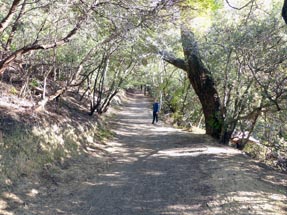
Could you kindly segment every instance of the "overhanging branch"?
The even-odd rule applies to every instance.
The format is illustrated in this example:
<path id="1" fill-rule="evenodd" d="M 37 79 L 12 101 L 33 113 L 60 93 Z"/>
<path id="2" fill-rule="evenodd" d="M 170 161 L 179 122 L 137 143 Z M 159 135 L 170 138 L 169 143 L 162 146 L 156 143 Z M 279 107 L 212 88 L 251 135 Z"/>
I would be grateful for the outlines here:
<path id="1" fill-rule="evenodd" d="M 179 58 L 177 58 L 172 54 L 168 52 L 164 51 L 160 51 L 160 55 L 162 56 L 163 60 L 185 71 L 189 70 L 188 69 L 186 64 L 184 60 Z"/>
<path id="2" fill-rule="evenodd" d="M 37 44 L 37 40 L 32 44 L 30 44 L 21 48 L 22 49 L 17 50 L 11 54 L 1 61 L 0 62 L 0 74 L 4 71 L 7 66 L 16 58 L 34 50 L 44 50 L 54 48 L 58 46 L 64 45 L 64 44 L 69 42 L 72 36 L 75 35 L 80 28 L 81 25 L 83 21 L 83 19 L 76 24 L 76 25 L 65 37 L 53 43 L 47 44 Z"/>

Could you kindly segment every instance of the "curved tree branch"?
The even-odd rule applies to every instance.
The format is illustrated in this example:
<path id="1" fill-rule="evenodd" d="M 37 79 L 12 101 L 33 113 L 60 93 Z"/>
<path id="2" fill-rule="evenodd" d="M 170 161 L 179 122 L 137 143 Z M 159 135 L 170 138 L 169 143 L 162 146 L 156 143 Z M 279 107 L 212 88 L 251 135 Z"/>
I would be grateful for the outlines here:
<path id="1" fill-rule="evenodd" d="M 37 40 L 32 44 L 30 44 L 21 48 L 22 49 L 17 50 L 11 54 L 1 61 L 0 62 L 0 74 L 4 71 L 7 66 L 16 58 L 34 50 L 42 50 L 54 48 L 58 46 L 64 45 L 64 44 L 69 42 L 72 36 L 75 35 L 80 28 L 81 25 L 83 21 L 83 19 L 76 24 L 76 25 L 65 37 L 53 43 L 47 44 L 37 44 L 38 41 Z"/>
<path id="2" fill-rule="evenodd" d="M 8 26 L 12 20 L 14 14 L 15 14 L 17 6 L 18 6 L 21 1 L 22 0 L 14 0 L 10 9 L 8 13 L 4 19 L 0 22 L 0 33 L 2 33 Z"/>
<path id="3" fill-rule="evenodd" d="M 178 68 L 183 69 L 181 70 L 187 71 L 188 69 L 186 64 L 184 60 L 179 58 L 177 58 L 172 54 L 165 51 L 161 51 L 160 54 L 162 56 L 163 60 L 173 65 Z"/>
<path id="4" fill-rule="evenodd" d="M 230 4 L 229 0 L 225 0 L 229 7 L 231 7 L 233 9 L 237 10 L 241 10 L 246 7 L 251 3 L 255 1 L 253 0 L 252 0 L 248 2 L 244 5 L 240 7 L 236 7 Z"/>

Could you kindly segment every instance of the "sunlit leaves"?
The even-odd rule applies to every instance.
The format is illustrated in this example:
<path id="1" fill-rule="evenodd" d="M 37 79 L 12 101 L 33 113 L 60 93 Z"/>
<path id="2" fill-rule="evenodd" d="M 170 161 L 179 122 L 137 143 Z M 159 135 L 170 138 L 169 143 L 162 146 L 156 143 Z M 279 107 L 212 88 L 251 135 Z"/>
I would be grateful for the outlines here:
<path id="1" fill-rule="evenodd" d="M 220 10 L 222 14 L 217 14 L 213 25 L 209 30 L 207 35 L 201 38 L 201 52 L 205 62 L 213 73 L 217 85 L 220 92 L 221 101 L 224 106 L 226 125 L 239 119 L 236 129 L 249 130 L 253 122 L 256 110 L 261 110 L 265 115 L 265 119 L 260 116 L 257 120 L 261 126 L 263 124 L 262 119 L 268 121 L 269 126 L 278 132 L 282 127 L 278 119 L 272 119 L 272 114 L 279 110 L 286 114 L 286 103 L 287 93 L 286 84 L 287 76 L 286 72 L 287 66 L 287 45 L 286 28 L 282 28 L 282 21 L 279 14 L 281 4 L 277 4 L 277 1 L 273 1 L 267 8 L 264 2 L 258 1 L 256 7 L 252 8 L 248 7 L 244 8 L 245 11 L 239 11 L 231 9 L 226 11 Z M 255 126 L 255 134 L 259 138 L 264 138 L 264 132 L 260 126 Z M 275 132 L 269 132 L 274 136 L 267 141 L 274 141 L 279 138 Z M 236 17 L 236 19 L 228 19 L 225 17 Z"/>
<path id="2" fill-rule="evenodd" d="M 195 0 L 197 1 L 190 0 L 186 0 L 181 6 L 182 18 L 186 20 L 195 18 L 204 17 L 209 17 L 213 14 L 210 14 L 215 11 L 221 7 L 223 5 L 218 2 L 219 1 L 213 0 Z"/>

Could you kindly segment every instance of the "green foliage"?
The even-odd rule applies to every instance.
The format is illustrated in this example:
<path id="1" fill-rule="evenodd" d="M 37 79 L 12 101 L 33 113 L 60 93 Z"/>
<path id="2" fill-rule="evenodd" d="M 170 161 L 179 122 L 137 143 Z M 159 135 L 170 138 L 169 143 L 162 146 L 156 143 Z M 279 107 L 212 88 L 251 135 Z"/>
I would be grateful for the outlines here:
<path id="1" fill-rule="evenodd" d="M 86 92 L 84 101 L 87 106 L 102 99 L 97 105 L 101 106 L 111 93 L 116 91 L 120 88 L 130 88 L 144 85 L 148 87 L 152 96 L 161 98 L 162 112 L 167 113 L 173 112 L 177 120 L 199 124 L 202 114 L 200 103 L 193 90 L 188 87 L 188 81 L 184 72 L 167 65 L 158 57 L 158 53 L 164 50 L 172 53 L 179 58 L 184 58 L 181 45 L 180 24 L 185 23 L 192 29 L 196 29 L 195 33 L 199 43 L 200 54 L 204 63 L 211 72 L 219 92 L 225 122 L 208 121 L 216 129 L 225 123 L 227 130 L 233 122 L 238 122 L 236 129 L 250 129 L 254 118 L 253 111 L 259 108 L 263 112 L 276 114 L 267 114 L 263 119 L 262 112 L 254 129 L 255 134 L 261 139 L 271 143 L 283 145 L 281 138 L 286 142 L 287 127 L 283 126 L 286 119 L 286 100 L 287 96 L 286 87 L 286 57 L 287 49 L 286 28 L 282 28 L 280 13 L 282 1 L 275 0 L 268 6 L 264 0 L 256 1 L 256 7 L 249 6 L 241 10 L 233 10 L 225 5 L 225 1 L 207 0 L 188 0 L 155 8 L 151 1 L 135 0 L 131 5 L 127 5 L 120 1 L 106 1 L 95 6 L 93 1 L 88 0 L 83 4 L 79 4 L 72 1 L 45 1 L 28 2 L 14 32 L 10 32 L 20 10 L 19 7 L 11 23 L 0 36 L 2 46 L 1 53 L 6 56 L 19 49 L 37 44 L 42 45 L 50 45 L 65 38 L 76 27 L 80 27 L 72 38 L 65 40 L 65 44 L 46 50 L 35 50 L 19 57 L 24 63 L 31 64 L 31 71 L 27 69 L 23 72 L 30 75 L 30 86 L 39 87 L 44 79 L 45 71 L 54 71 L 48 78 L 47 87 L 58 89 L 64 87 L 66 83 L 78 84 L 79 92 Z M 10 9 L 11 1 L 2 0 L 0 5 L 3 11 L 0 15 L 0 21 Z M 71 150 L 76 150 L 73 139 L 69 139 L 66 143 L 71 146 Z M 99 131 L 98 138 L 104 138 L 110 135 L 105 132 Z M 55 153 L 55 157 L 62 157 L 61 149 L 57 148 Z M 13 40 L 9 47 L 4 47 L 9 38 Z M 262 125 L 267 122 L 271 130 Z M 102 83 L 98 77 L 104 79 Z M 280 114 L 276 115 L 280 108 Z M 163 3 L 167 1 L 157 1 Z M 83 69 L 79 71 L 81 65 Z"/>
<path id="2" fill-rule="evenodd" d="M 11 87 L 10 89 L 10 93 L 14 95 L 18 95 L 19 92 L 18 91 L 15 87 Z"/>
<path id="3" fill-rule="evenodd" d="M 190 6 L 190 7 L 198 10 L 199 9 L 203 10 L 204 8 L 205 10 L 207 9 L 215 10 L 219 9 L 222 5 L 222 1 L 214 0 L 186 0 L 183 4 L 187 5 L 185 6 Z"/>
<path id="4" fill-rule="evenodd" d="M 105 141 L 112 138 L 113 136 L 114 138 L 115 133 L 107 129 L 98 129 L 96 133 L 95 131 L 95 138 L 99 139 L 101 141 Z"/>
<path id="5" fill-rule="evenodd" d="M 39 87 L 39 83 L 36 79 L 32 79 L 29 84 L 31 86 L 35 87 Z"/>
<path id="6" fill-rule="evenodd" d="M 282 28 L 279 20 L 280 14 L 280 8 L 274 0 L 271 6 L 261 2 L 260 7 L 262 8 L 254 9 L 246 8 L 240 11 L 228 11 L 220 10 L 221 13 L 215 13 L 215 18 L 213 22 L 213 26 L 209 29 L 208 34 L 200 39 L 201 45 L 201 53 L 206 64 L 210 69 L 218 87 L 224 111 L 226 129 L 232 128 L 236 121 L 236 126 L 234 130 L 253 131 L 253 135 L 262 142 L 267 142 L 283 154 L 286 142 L 283 137 L 286 130 L 282 126 L 282 122 L 285 121 L 286 111 L 282 109 L 279 118 L 276 112 L 281 108 L 286 105 L 287 92 L 285 86 L 287 64 L 284 56 L 287 49 L 286 42 L 286 29 Z M 262 113 L 256 118 L 255 114 L 258 108 L 262 108 Z M 263 12 L 267 12 L 271 15 L 266 17 Z M 212 126 L 215 122 L 209 122 Z"/>
<path id="7" fill-rule="evenodd" d="M 211 0 L 185 0 L 187 1 L 182 1 L 180 4 L 181 18 L 181 22 L 185 23 L 188 26 L 192 26 L 196 32 L 197 31 L 199 33 L 208 26 L 210 21 L 212 18 L 214 12 L 215 12 L 223 6 L 223 1 Z M 197 22 L 201 22 L 200 26 L 199 24 L 198 26 Z M 197 28 L 199 27 L 200 29 Z"/>
<path id="8" fill-rule="evenodd" d="M 255 158 L 262 160 L 264 160 L 267 153 L 267 148 L 262 146 L 259 146 L 261 145 L 253 142 L 247 142 L 244 147 L 243 150 L 245 152 L 252 157 Z"/>
<path id="9" fill-rule="evenodd" d="M 172 108 L 174 112 L 175 112 L 179 111 L 179 107 L 180 108 L 183 101 L 183 92 L 182 94 L 183 89 L 179 87 L 180 88 L 175 89 L 175 90 L 172 94 L 170 102 L 170 108 Z"/>
<path id="10" fill-rule="evenodd" d="M 223 123 L 224 122 L 220 120 L 216 120 L 213 118 L 207 121 L 207 122 L 211 127 L 215 129 L 219 129 L 222 128 Z"/>

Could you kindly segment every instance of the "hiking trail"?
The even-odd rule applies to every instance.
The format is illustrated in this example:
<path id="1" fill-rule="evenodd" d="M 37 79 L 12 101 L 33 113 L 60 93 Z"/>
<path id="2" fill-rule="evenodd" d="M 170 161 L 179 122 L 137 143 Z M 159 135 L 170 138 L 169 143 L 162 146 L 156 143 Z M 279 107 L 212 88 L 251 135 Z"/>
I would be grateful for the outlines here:
<path id="1" fill-rule="evenodd" d="M 116 134 L 114 139 L 108 143 L 106 150 L 111 153 L 112 163 L 106 170 L 99 174 L 94 173 L 94 177 L 90 177 L 73 185 L 60 185 L 50 195 L 40 198 L 29 206 L 28 214 L 49 215 L 53 214 L 86 215 L 197 215 L 232 215 L 246 215 L 250 214 L 265 215 L 287 215 L 287 175 L 275 171 L 256 161 L 249 158 L 240 151 L 229 147 L 220 145 L 207 135 L 183 131 L 166 125 L 162 121 L 155 125 L 151 124 L 152 116 L 150 100 L 141 94 L 132 94 L 125 105 L 116 115 L 112 123 L 113 130 Z"/>

